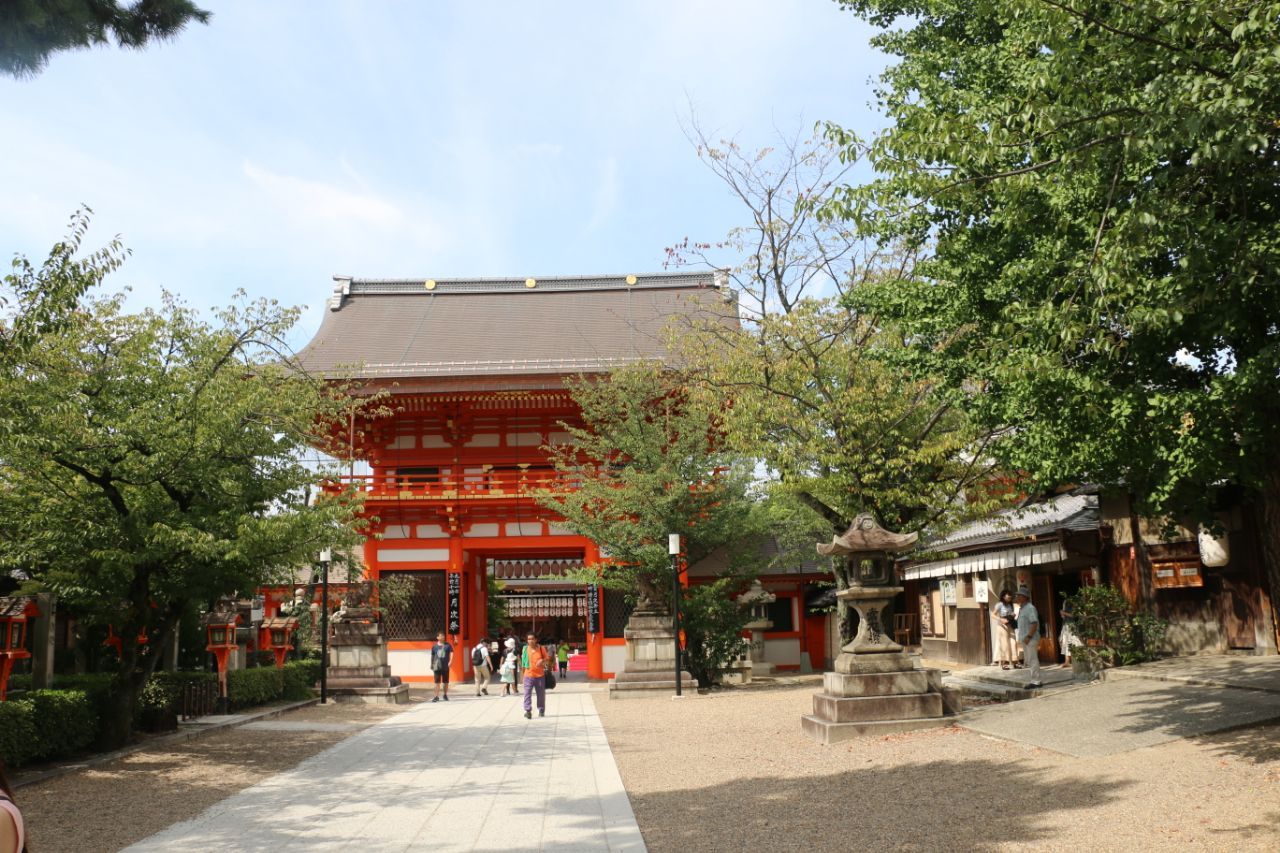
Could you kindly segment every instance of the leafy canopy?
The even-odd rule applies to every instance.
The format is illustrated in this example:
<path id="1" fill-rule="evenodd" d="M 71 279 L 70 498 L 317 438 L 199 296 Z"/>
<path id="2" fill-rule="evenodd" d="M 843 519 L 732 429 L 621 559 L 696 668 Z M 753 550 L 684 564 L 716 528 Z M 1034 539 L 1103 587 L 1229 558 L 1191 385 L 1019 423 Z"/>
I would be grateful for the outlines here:
<path id="1" fill-rule="evenodd" d="M 567 527 L 599 544 L 608 557 L 603 565 L 587 569 L 602 572 L 600 583 L 638 594 L 637 608 L 667 609 L 671 574 L 667 534 L 681 533 L 685 563 L 694 564 L 723 547 L 730 573 L 745 571 L 758 551 L 764 516 L 747 491 L 751 474 L 719 441 L 718 418 L 705 408 L 691 405 L 680 375 L 651 362 L 626 367 L 605 378 L 582 377 L 570 381 L 573 397 L 581 409 L 583 422 L 562 424 L 571 436 L 568 442 L 546 448 L 555 467 L 576 481 L 576 490 L 541 497 L 542 504 L 562 517 Z"/>
<path id="2" fill-rule="evenodd" d="M 912 280 L 864 291 L 851 303 L 903 324 L 922 368 L 945 380 L 974 416 L 1009 435 L 996 449 L 1006 462 L 1046 483 L 1083 480 L 1128 485 L 1152 512 L 1209 509 L 1219 484 L 1261 489 L 1280 462 L 1280 221 L 1280 3 L 1232 0 L 1163 0 L 1134 4 L 1079 0 L 867 0 L 843 4 L 886 30 L 874 43 L 896 59 L 883 76 L 879 99 L 893 126 L 868 144 L 833 125 L 828 134 L 848 158 L 869 157 L 880 176 L 867 186 L 845 188 L 826 203 L 826 215 L 931 253 Z"/>
<path id="3" fill-rule="evenodd" d="M 130 4 L 114 0 L 6 0 L 0 7 L 0 71 L 19 78 L 34 76 L 44 69 L 53 53 L 64 50 L 81 49 L 108 44 L 113 40 L 121 47 L 141 48 L 151 41 L 175 37 L 192 20 L 207 24 L 212 15 L 189 0 L 138 0 Z"/>

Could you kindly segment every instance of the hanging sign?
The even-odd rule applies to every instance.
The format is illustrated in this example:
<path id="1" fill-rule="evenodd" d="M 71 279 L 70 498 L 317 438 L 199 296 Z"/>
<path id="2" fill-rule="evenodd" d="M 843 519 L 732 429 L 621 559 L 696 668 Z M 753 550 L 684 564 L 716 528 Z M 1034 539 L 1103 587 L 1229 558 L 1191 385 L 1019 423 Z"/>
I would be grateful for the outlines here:
<path id="1" fill-rule="evenodd" d="M 956 581 L 953 579 L 944 579 L 939 581 L 939 585 L 941 592 L 942 602 L 944 606 L 955 606 L 957 603 L 957 596 Z"/>
<path id="2" fill-rule="evenodd" d="M 587 632 L 593 634 L 599 632 L 599 586 L 593 585 L 587 589 Z"/>
<path id="3" fill-rule="evenodd" d="M 460 595 L 461 582 L 459 574 L 450 572 L 447 577 L 447 633 L 454 635 L 461 633 L 461 618 Z"/>
<path id="4" fill-rule="evenodd" d="M 974 586 L 974 596 L 979 605 L 981 605 L 989 603 L 989 585 L 987 580 L 976 580 Z"/>

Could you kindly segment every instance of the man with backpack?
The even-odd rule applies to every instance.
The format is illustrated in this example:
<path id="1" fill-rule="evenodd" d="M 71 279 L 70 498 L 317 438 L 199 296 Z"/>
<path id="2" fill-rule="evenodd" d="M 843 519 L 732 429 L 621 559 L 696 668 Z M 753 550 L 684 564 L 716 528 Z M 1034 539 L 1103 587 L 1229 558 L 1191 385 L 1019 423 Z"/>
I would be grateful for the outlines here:
<path id="1" fill-rule="evenodd" d="M 441 698 L 441 689 L 443 684 L 443 701 L 449 701 L 448 690 L 450 670 L 453 648 L 446 640 L 444 633 L 440 631 L 437 635 L 436 643 L 431 649 L 431 667 L 433 674 L 435 686 L 435 694 L 431 702 L 439 702 Z"/>
<path id="2" fill-rule="evenodd" d="M 472 659 L 477 697 L 489 694 L 487 689 L 492 673 L 492 668 L 487 638 L 481 637 L 472 650 Z"/>

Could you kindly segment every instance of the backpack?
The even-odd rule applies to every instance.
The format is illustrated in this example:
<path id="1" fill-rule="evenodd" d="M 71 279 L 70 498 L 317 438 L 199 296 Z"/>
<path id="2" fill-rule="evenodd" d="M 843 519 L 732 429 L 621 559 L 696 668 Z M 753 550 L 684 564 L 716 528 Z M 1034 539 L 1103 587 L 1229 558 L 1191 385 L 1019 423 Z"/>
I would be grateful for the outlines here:
<path id="1" fill-rule="evenodd" d="M 487 656 L 485 652 L 478 647 L 474 649 L 473 648 L 472 659 L 473 666 L 477 667 L 482 666 L 485 661 Z"/>

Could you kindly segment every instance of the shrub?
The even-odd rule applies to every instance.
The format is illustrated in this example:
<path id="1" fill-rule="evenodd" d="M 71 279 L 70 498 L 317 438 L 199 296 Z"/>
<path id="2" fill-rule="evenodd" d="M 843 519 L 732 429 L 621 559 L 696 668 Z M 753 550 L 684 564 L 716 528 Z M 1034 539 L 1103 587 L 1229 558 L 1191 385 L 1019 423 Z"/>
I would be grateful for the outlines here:
<path id="1" fill-rule="evenodd" d="M 84 750 L 96 740 L 99 730 L 99 716 L 88 694 L 83 690 L 40 690 L 28 693 L 24 700 L 31 705 L 36 738 L 40 757 L 58 757 L 77 753 Z"/>
<path id="2" fill-rule="evenodd" d="M 290 700 L 302 700 L 311 698 L 313 694 L 313 686 L 320 678 L 320 661 L 315 658 L 286 663 L 283 669 L 283 698 Z"/>
<path id="3" fill-rule="evenodd" d="M 29 700 L 17 699 L 0 703 L 0 752 L 7 766 L 16 767 L 25 764 L 39 756 L 33 707 Z"/>
<path id="4" fill-rule="evenodd" d="M 261 667 L 228 671 L 227 676 L 229 707 L 237 710 L 274 701 L 282 696 L 284 688 L 284 678 L 281 671 L 274 668 Z"/>
<path id="5" fill-rule="evenodd" d="M 1126 598 L 1114 587 L 1102 585 L 1082 588 L 1068 600 L 1073 612 L 1074 630 L 1083 645 L 1072 645 L 1071 654 L 1084 660 L 1094 670 L 1114 666 L 1124 666 L 1154 659 L 1163 640 L 1167 623 L 1149 614 L 1134 611 Z"/>
<path id="6" fill-rule="evenodd" d="M 740 578 L 728 577 L 709 584 L 694 586 L 685 591 L 682 606 L 682 621 L 685 634 L 686 646 L 683 656 L 685 667 L 704 688 L 719 682 L 725 668 L 739 653 L 743 647 L 742 631 L 752 617 L 748 609 L 740 606 L 733 596 L 743 584 Z"/>

